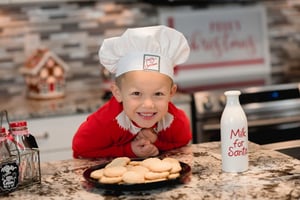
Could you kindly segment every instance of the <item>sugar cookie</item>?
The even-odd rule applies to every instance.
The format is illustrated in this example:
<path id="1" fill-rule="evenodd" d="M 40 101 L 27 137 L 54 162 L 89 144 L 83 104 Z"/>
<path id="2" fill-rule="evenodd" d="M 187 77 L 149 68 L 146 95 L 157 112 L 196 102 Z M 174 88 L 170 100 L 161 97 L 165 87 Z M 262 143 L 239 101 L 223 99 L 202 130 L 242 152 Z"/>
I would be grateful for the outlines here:
<path id="1" fill-rule="evenodd" d="M 151 180 L 156 179 L 160 179 L 168 177 L 169 173 L 170 172 L 154 172 L 150 171 L 145 173 L 145 178 L 149 180 L 149 179 Z"/>
<path id="2" fill-rule="evenodd" d="M 156 163 L 162 161 L 160 159 L 155 157 L 151 157 L 151 158 L 144 159 L 141 163 L 141 165 L 147 167 L 148 168 L 152 163 Z"/>
<path id="3" fill-rule="evenodd" d="M 144 175 L 138 172 L 134 171 L 128 171 L 124 173 L 122 177 L 122 178 L 125 183 L 134 184 L 144 183 L 145 182 Z"/>
<path id="4" fill-rule="evenodd" d="M 161 161 L 165 161 L 171 163 L 172 167 L 171 171 L 169 172 L 172 173 L 177 173 L 181 171 L 182 169 L 181 165 L 180 165 L 179 161 L 173 158 L 172 158 L 169 157 L 165 158 Z"/>
<path id="5" fill-rule="evenodd" d="M 120 183 L 122 180 L 122 176 L 116 177 L 110 177 L 102 176 L 98 181 L 101 183 L 109 184 L 113 184 Z"/>
<path id="6" fill-rule="evenodd" d="M 138 165 L 136 166 L 131 167 L 127 170 L 132 171 L 145 175 L 144 174 L 147 172 L 149 172 L 149 169 L 143 166 Z"/>
<path id="7" fill-rule="evenodd" d="M 104 169 L 103 174 L 108 177 L 118 177 L 123 175 L 127 170 L 127 168 L 123 166 L 117 166 L 113 167 L 109 167 Z"/>
<path id="8" fill-rule="evenodd" d="M 90 177 L 96 179 L 100 179 L 103 175 L 103 170 L 105 169 L 101 168 L 103 169 L 94 170 L 96 171 L 91 172 Z"/>
<path id="9" fill-rule="evenodd" d="M 119 157 L 112 160 L 112 161 L 105 166 L 105 168 L 119 166 L 125 166 L 130 162 L 130 158 L 126 157 Z"/>
<path id="10" fill-rule="evenodd" d="M 168 179 L 166 178 L 161 178 L 159 179 L 151 179 L 153 180 L 149 179 L 145 180 L 145 183 L 149 183 L 153 182 L 164 181 Z"/>
<path id="11" fill-rule="evenodd" d="M 180 176 L 180 173 L 171 173 L 170 175 L 169 173 L 168 179 L 175 179 Z"/>
<path id="12" fill-rule="evenodd" d="M 160 161 L 157 161 L 150 163 L 148 167 L 151 170 L 149 171 L 158 172 L 162 172 L 169 171 L 173 168 L 172 167 L 171 163 L 170 163 L 166 161 L 158 160 Z"/>
<path id="13" fill-rule="evenodd" d="M 135 160 L 131 161 L 127 164 L 130 165 L 134 165 L 132 166 L 141 165 L 142 161 L 133 161 Z"/>

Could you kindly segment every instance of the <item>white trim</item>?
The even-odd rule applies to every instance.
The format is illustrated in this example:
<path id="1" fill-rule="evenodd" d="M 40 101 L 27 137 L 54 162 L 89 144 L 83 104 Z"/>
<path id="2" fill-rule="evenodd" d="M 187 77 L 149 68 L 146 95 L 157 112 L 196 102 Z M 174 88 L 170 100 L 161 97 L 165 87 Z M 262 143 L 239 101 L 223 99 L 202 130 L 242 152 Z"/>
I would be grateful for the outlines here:
<path id="1" fill-rule="evenodd" d="M 118 125 L 125 130 L 127 130 L 132 133 L 135 134 L 136 134 L 143 128 L 140 128 L 134 125 L 127 115 L 126 115 L 124 111 L 122 111 L 116 118 Z M 154 130 L 158 133 L 161 131 L 166 129 L 171 126 L 172 123 L 174 119 L 174 117 L 172 114 L 168 113 L 162 118 L 162 120 L 158 122 L 157 126 Z"/>

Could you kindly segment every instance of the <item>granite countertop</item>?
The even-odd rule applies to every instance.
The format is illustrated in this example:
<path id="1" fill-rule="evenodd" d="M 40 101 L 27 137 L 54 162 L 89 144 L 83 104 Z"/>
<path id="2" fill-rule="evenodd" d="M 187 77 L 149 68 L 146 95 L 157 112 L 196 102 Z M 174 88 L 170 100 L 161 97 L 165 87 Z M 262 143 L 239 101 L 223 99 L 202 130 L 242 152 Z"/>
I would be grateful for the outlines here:
<path id="1" fill-rule="evenodd" d="M 3 95 L 0 100 L 0 108 L 8 111 L 9 117 L 12 120 L 25 120 L 31 118 L 39 118 L 60 116 L 78 114 L 84 113 L 88 113 L 93 111 L 100 107 L 104 102 L 103 98 L 104 92 L 102 88 L 101 81 L 96 79 L 88 81 L 79 81 L 67 83 L 66 88 L 65 97 L 61 98 L 52 99 L 46 100 L 39 100 L 31 99 L 27 98 L 26 93 L 26 87 L 15 86 L 14 88 L 15 92 L 11 94 Z"/>
<path id="2" fill-rule="evenodd" d="M 42 176 L 42 182 L 13 192 L 2 198 L 2 200 L 10 199 L 37 200 L 49 199 L 56 200 L 63 199 L 74 200 L 81 199 L 98 200 L 121 199 L 125 200 L 142 199 L 173 199 L 171 200 L 184 199 L 192 200 L 195 199 L 237 199 L 300 199 L 300 161 L 275 151 L 265 150 L 256 144 L 250 143 L 249 148 L 249 170 L 242 173 L 225 173 L 221 171 L 220 142 L 195 144 L 171 151 L 163 155 L 173 157 L 190 165 L 192 170 L 189 180 L 183 184 L 166 186 L 159 189 L 132 192 L 124 191 L 110 191 L 94 187 L 89 183 L 84 180 L 83 175 L 84 170 L 91 166 L 104 163 L 108 161 L 104 159 L 95 161 L 78 159 L 50 162 L 41 164 Z"/>

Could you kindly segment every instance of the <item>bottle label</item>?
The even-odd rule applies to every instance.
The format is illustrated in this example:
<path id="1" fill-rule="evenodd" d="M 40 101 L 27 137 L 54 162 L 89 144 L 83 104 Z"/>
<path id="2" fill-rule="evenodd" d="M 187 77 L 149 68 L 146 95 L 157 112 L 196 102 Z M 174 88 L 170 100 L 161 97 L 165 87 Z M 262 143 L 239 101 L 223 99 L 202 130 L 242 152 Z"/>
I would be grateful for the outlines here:
<path id="1" fill-rule="evenodd" d="M 231 129 L 230 134 L 230 146 L 229 144 L 227 153 L 229 157 L 232 157 L 243 156 L 247 155 L 247 150 L 248 144 L 246 143 L 247 139 L 247 135 L 246 130 L 243 126 L 243 128 L 235 130 L 233 129 Z"/>
<path id="2" fill-rule="evenodd" d="M 18 166 L 16 162 L 8 162 L 6 163 L 2 163 L 0 166 L 0 186 L 0 190 L 1 192 L 5 192 L 13 190 L 18 187 L 18 182 L 19 170 Z"/>

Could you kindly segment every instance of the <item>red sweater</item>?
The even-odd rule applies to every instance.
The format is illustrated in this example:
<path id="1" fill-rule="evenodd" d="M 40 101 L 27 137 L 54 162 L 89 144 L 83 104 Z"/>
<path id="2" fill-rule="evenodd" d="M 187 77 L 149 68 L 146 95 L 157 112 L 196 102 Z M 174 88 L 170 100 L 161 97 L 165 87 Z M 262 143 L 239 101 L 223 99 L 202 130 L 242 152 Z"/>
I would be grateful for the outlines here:
<path id="1" fill-rule="evenodd" d="M 85 122 L 82 123 L 73 138 L 72 146 L 74 158 L 88 158 L 111 157 L 122 157 L 120 156 L 136 157 L 131 148 L 131 141 L 135 138 L 136 134 L 131 130 L 124 128 L 117 119 L 117 116 L 123 111 L 123 107 L 121 103 L 117 102 L 114 97 L 95 112 L 90 115 Z M 175 107 L 175 105 L 170 102 L 168 106 L 168 113 L 172 116 L 170 124 L 167 128 L 159 131 L 157 141 L 153 144 L 161 151 L 165 151 L 180 147 L 188 144 L 192 137 L 190 124 L 188 119 L 183 111 Z"/>

